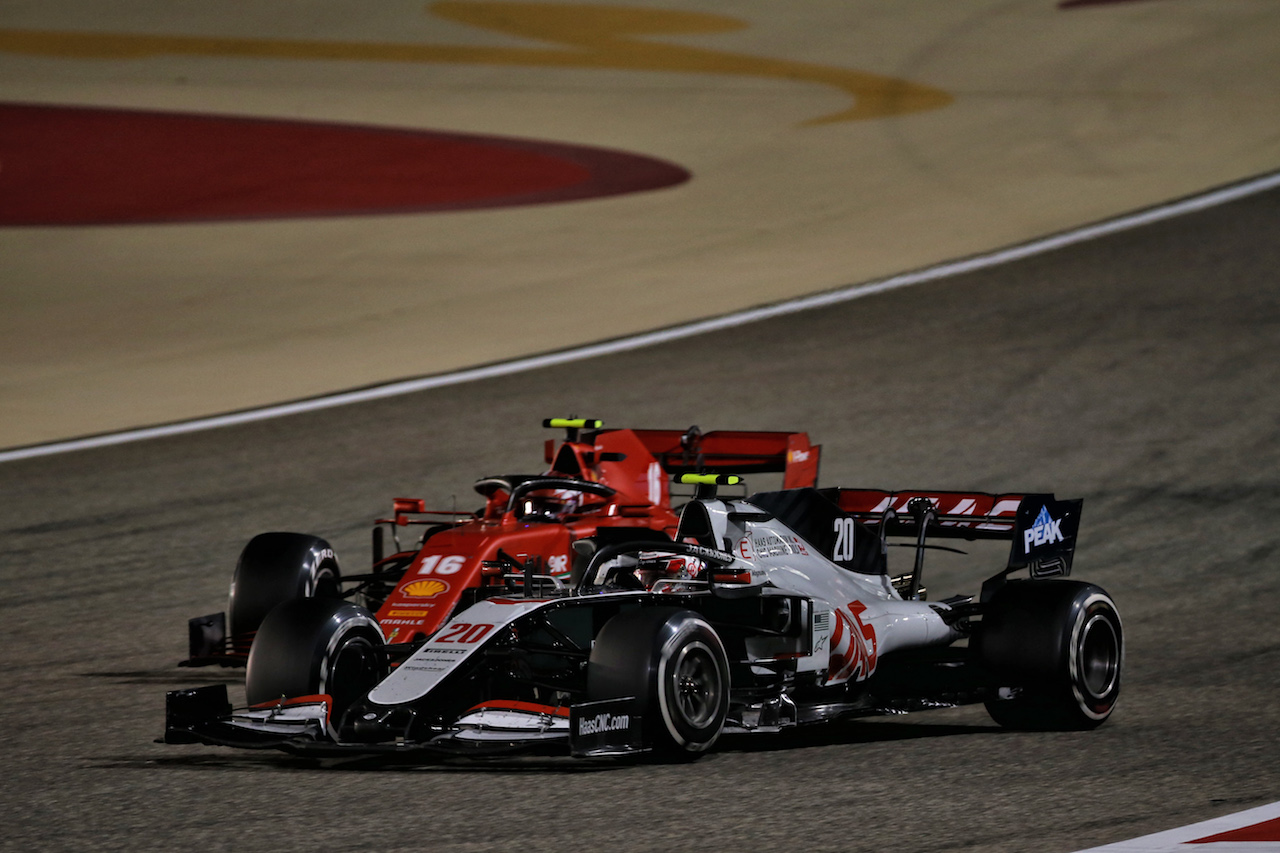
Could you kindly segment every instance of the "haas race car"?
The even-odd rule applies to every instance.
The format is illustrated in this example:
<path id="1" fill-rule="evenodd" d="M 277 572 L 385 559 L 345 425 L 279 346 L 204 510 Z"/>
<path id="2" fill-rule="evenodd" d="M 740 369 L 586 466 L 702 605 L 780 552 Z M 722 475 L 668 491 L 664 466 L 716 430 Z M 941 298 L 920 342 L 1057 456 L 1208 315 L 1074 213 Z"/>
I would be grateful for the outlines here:
<path id="1" fill-rule="evenodd" d="M 426 640 L 401 641 L 368 610 L 332 595 L 297 599 L 272 611 L 259 630 L 249 655 L 250 706 L 233 709 L 224 684 L 169 692 L 164 741 L 275 749 L 312 756 L 474 754 L 535 750 L 590 756 L 652 753 L 670 758 L 691 757 L 710 749 L 721 735 L 765 733 L 857 716 L 890 714 L 982 702 L 996 722 L 1015 729 L 1093 729 L 1111 716 L 1119 694 L 1125 642 L 1114 600 L 1098 586 L 1069 579 L 1083 502 L 1047 495 L 797 488 L 731 498 L 723 493 L 740 479 L 728 474 L 686 473 L 679 477 L 698 491 L 682 508 L 672 537 L 601 543 L 583 540 L 566 578 L 535 557 L 495 561 L 495 582 L 483 584 Z M 926 552 L 956 550 L 942 540 L 1005 540 L 1009 558 L 972 594 L 928 602 L 921 582 Z M 897 545 L 912 562 L 906 572 L 890 573 L 887 553 Z M 434 580 L 433 568 L 416 556 L 407 577 Z"/>

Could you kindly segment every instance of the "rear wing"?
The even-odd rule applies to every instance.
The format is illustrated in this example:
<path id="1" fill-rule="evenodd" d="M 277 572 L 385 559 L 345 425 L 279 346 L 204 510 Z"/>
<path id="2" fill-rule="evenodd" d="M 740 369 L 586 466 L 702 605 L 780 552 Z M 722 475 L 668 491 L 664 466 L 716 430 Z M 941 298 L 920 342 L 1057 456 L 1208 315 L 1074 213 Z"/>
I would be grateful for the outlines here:
<path id="1" fill-rule="evenodd" d="M 1017 511 L 1027 496 L 1022 494 L 1000 494 L 930 491 L 904 491 L 896 492 L 862 489 L 826 489 L 822 494 L 859 522 L 883 531 L 886 536 L 915 536 L 919 526 L 918 512 L 912 512 L 913 501 L 922 500 L 933 510 L 934 516 L 929 531 L 932 536 L 972 539 L 1007 539 L 1013 537 Z"/>
<path id="2" fill-rule="evenodd" d="M 821 446 L 811 444 L 806 432 L 716 431 L 703 433 L 694 427 L 686 431 L 637 429 L 632 431 L 669 475 L 676 476 L 687 473 L 718 473 L 747 474 L 780 472 L 784 474 L 783 489 L 816 487 Z"/>
<path id="3" fill-rule="evenodd" d="M 924 551 L 929 537 L 1011 541 L 1008 561 L 997 577 L 1025 567 L 1037 578 L 1070 575 L 1083 500 L 1058 501 L 1052 494 L 995 494 L 968 492 L 863 490 L 834 488 L 789 490 L 752 495 L 749 502 L 771 513 L 830 560 L 854 572 L 886 574 L 885 551 L 888 537 L 915 538 L 916 556 L 910 592 L 914 595 L 919 583 Z"/>
<path id="4" fill-rule="evenodd" d="M 1077 538 L 1083 500 L 1057 500 L 1053 494 L 996 494 L 969 492 L 915 491 L 894 492 L 858 489 L 828 489 L 820 492 L 846 515 L 878 532 L 882 539 L 888 536 L 914 536 L 923 541 L 924 537 L 1012 540 L 1007 571 L 1029 567 L 1037 577 L 1069 574 Z"/>

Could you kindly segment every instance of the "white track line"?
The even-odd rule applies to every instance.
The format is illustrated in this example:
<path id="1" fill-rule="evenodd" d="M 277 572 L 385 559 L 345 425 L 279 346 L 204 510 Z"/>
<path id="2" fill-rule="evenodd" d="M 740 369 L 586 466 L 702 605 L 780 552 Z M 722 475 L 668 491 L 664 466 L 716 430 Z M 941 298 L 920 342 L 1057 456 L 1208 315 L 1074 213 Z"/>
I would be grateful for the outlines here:
<path id="1" fill-rule="evenodd" d="M 1088 849 L 1078 853 L 1275 853 L 1280 850 L 1280 840 L 1224 840 L 1205 843 L 1203 839 L 1280 819 L 1280 801 L 1234 814 L 1138 838 Z M 1262 833 L 1274 839 L 1275 832 Z"/>
<path id="2" fill-rule="evenodd" d="M 0 451 L 0 463 L 103 447 L 254 422 L 514 374 L 615 353 L 624 352 L 852 300 L 993 267 L 1109 235 L 1239 200 L 1280 186 L 1280 171 L 1205 193 L 981 255 L 948 262 L 879 280 L 633 336 L 451 373 L 406 380 L 310 399 L 175 423 Z"/>

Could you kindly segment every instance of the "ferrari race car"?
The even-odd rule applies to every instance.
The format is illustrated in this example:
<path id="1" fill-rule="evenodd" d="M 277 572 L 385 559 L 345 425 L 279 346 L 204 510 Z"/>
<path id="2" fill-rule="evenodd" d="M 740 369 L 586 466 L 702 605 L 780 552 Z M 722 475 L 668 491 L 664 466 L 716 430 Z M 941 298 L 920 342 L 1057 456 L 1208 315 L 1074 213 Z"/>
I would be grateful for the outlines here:
<path id="1" fill-rule="evenodd" d="M 180 665 L 246 666 L 255 635 L 288 616 L 271 617 L 273 611 L 288 603 L 310 598 L 348 601 L 372 637 L 393 644 L 418 642 L 435 633 L 452 613 L 502 589 L 505 574 L 533 560 L 536 572 L 567 581 L 575 559 L 581 564 L 592 549 L 606 544 L 650 538 L 668 542 L 679 522 L 671 507 L 669 476 L 689 472 L 749 471 L 781 473 L 784 488 L 816 485 L 820 453 L 804 433 L 682 430 L 604 429 L 601 421 L 592 419 L 548 419 L 543 427 L 567 430 L 563 442 L 546 441 L 546 474 L 486 476 L 474 484 L 485 503 L 477 512 L 433 511 L 420 499 L 395 499 L 392 517 L 375 521 L 371 567 L 360 574 L 343 574 L 333 548 L 321 537 L 291 532 L 267 532 L 254 537 L 241 552 L 232 581 L 228 611 L 189 619 L 189 658 Z M 267 692 L 259 688 L 261 666 L 249 668 L 249 701 L 276 697 L 279 685 L 272 681 Z M 422 531 L 410 548 L 401 545 L 401 532 L 411 528 Z M 316 690 L 321 686 L 318 670 L 308 676 Z M 395 545 L 388 555 L 387 538 Z"/>
<path id="2" fill-rule="evenodd" d="M 485 754 L 528 749 L 598 757 L 648 752 L 672 758 L 693 757 L 711 748 L 723 733 L 759 734 L 840 719 L 983 702 L 996 722 L 1014 728 L 1067 730 L 1095 728 L 1112 715 L 1120 690 L 1125 635 L 1114 601 L 1096 585 L 1069 580 L 1083 502 L 1054 496 L 800 488 L 725 498 L 720 491 L 739 479 L 725 474 L 684 474 L 698 492 L 682 509 L 674 537 L 604 544 L 566 582 L 533 559 L 507 566 L 501 584 L 488 585 L 424 642 L 387 642 L 368 613 L 337 598 L 300 599 L 274 612 L 254 643 L 248 664 L 260 687 L 247 708 L 232 709 L 224 684 L 169 692 L 164 741 L 278 749 L 307 756 Z M 972 594 L 929 602 L 921 585 L 925 552 L 955 550 L 936 539 L 1009 540 L 1009 559 Z M 909 571 L 891 575 L 886 554 L 896 544 L 915 556 Z M 322 672 L 319 690 L 303 672 Z"/>

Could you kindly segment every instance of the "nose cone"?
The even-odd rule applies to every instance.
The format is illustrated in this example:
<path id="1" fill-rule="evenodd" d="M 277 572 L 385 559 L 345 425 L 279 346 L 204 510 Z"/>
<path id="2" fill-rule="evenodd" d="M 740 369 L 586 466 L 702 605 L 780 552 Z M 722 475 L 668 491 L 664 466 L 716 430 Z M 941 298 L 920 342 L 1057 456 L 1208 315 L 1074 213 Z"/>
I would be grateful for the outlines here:
<path id="1" fill-rule="evenodd" d="M 411 736 L 418 714 L 408 706 L 385 706 L 363 699 L 351 706 L 343 716 L 339 729 L 339 741 L 346 743 L 394 743 L 415 739 Z"/>

